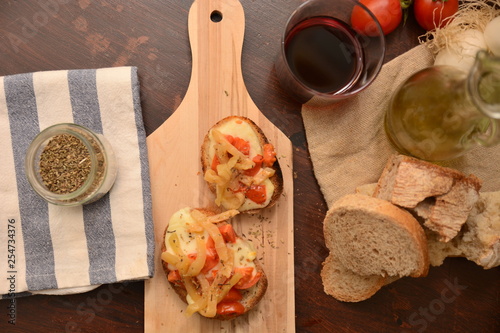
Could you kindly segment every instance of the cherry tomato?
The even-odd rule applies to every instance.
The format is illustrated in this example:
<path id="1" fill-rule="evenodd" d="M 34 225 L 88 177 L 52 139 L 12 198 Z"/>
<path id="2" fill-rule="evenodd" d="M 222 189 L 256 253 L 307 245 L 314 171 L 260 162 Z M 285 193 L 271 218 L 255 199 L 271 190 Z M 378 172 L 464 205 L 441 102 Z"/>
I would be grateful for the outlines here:
<path id="1" fill-rule="evenodd" d="M 262 275 L 262 274 L 263 273 L 259 272 L 252 277 L 252 275 L 254 268 L 252 267 L 239 267 L 235 268 L 235 272 L 237 272 L 243 275 L 243 276 L 234 287 L 236 289 L 247 289 L 251 287 L 256 284 Z"/>
<path id="2" fill-rule="evenodd" d="M 262 204 L 266 202 L 266 186 L 264 185 L 251 185 L 245 194 L 247 198 L 253 201 L 258 204 Z"/>
<path id="3" fill-rule="evenodd" d="M 174 271 L 169 271 L 168 276 L 168 281 L 180 286 L 183 286 L 183 282 L 179 272 L 178 270 L 172 270 Z"/>
<path id="4" fill-rule="evenodd" d="M 273 145 L 268 143 L 263 145 L 263 162 L 265 166 L 270 167 L 276 162 L 276 153 Z"/>
<path id="5" fill-rule="evenodd" d="M 368 8 L 377 19 L 385 36 L 396 29 L 402 20 L 403 14 L 400 0 L 361 0 L 360 2 Z M 369 36 L 373 36 L 378 33 L 373 19 L 365 10 L 358 6 L 355 6 L 351 15 L 351 25 L 357 31 Z"/>
<path id="6" fill-rule="evenodd" d="M 259 171 L 261 169 L 264 158 L 262 155 L 258 154 L 252 160 L 255 164 L 253 168 L 245 170 L 244 173 L 246 175 L 251 176 L 255 176 Z"/>
<path id="7" fill-rule="evenodd" d="M 234 137 L 230 135 L 225 135 L 226 139 L 237 149 L 245 155 L 248 155 L 250 151 L 250 142 L 243 139 L 238 137 Z"/>
<path id="8" fill-rule="evenodd" d="M 237 237 L 232 225 L 228 224 L 220 226 L 218 228 L 223 238 L 226 243 L 235 243 Z"/>
<path id="9" fill-rule="evenodd" d="M 218 156 L 217 158 L 217 155 L 214 155 L 214 157 L 212 161 L 211 168 L 212 170 L 217 171 L 217 166 L 221 164 L 220 163 Z"/>
<path id="10" fill-rule="evenodd" d="M 233 302 L 240 301 L 242 298 L 243 297 L 241 293 L 238 289 L 232 288 L 231 288 L 228 293 L 222 300 L 221 302 Z"/>
<path id="11" fill-rule="evenodd" d="M 208 237 L 206 244 L 206 258 L 205 263 L 201 271 L 201 273 L 205 274 L 207 273 L 214 267 L 218 264 L 219 260 L 219 258 L 215 248 L 215 244 L 212 238 Z M 197 255 L 196 253 L 192 253 L 187 255 L 189 259 L 190 259 L 194 261 L 196 259 Z"/>
<path id="12" fill-rule="evenodd" d="M 245 310 L 244 306 L 241 303 L 237 302 L 221 302 L 217 304 L 217 314 L 225 315 L 232 314 L 243 314 Z"/>
<path id="13" fill-rule="evenodd" d="M 417 21 L 420 26 L 426 30 L 432 30 L 438 27 L 442 28 L 450 21 L 449 17 L 456 13 L 458 10 L 458 0 L 415 0 L 413 5 L 414 7 L 414 14 Z"/>

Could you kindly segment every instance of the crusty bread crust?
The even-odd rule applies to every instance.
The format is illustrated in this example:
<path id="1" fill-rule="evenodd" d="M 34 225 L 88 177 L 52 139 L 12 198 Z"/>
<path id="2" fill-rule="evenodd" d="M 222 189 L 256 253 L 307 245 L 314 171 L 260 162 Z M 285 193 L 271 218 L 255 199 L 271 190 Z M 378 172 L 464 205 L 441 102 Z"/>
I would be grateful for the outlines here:
<path id="1" fill-rule="evenodd" d="M 243 297 L 239 302 L 244 306 L 245 310 L 243 314 L 233 314 L 223 315 L 217 314 L 216 316 L 208 319 L 230 320 L 245 314 L 257 305 L 263 297 L 267 289 L 268 283 L 267 277 L 260 262 L 255 258 L 255 264 L 258 272 L 262 274 L 256 285 L 246 290 L 240 290 Z M 187 293 L 186 289 L 174 283 L 169 281 L 171 286 L 179 297 L 187 304 Z M 205 208 L 198 208 L 196 209 L 209 216 L 217 214 L 213 211 Z M 162 260 L 162 267 L 167 277 L 170 271 L 167 263 Z M 161 250 L 162 252 L 166 251 L 165 238 L 167 233 L 168 225 L 164 233 Z M 218 223 L 218 225 L 228 224 L 227 220 Z"/>
<path id="2" fill-rule="evenodd" d="M 277 159 L 273 165 L 275 173 L 270 179 L 275 188 L 271 200 L 267 206 L 260 208 L 242 211 L 242 213 L 253 214 L 258 213 L 261 209 L 273 207 L 283 192 L 283 178 L 281 168 Z M 216 128 L 227 122 L 233 121 L 235 119 L 243 121 L 249 124 L 253 129 L 257 135 L 261 146 L 269 143 L 267 138 L 259 126 L 258 126 L 249 118 L 241 116 L 229 116 L 222 119 L 212 126 L 212 128 Z M 209 157 L 209 149 L 211 141 L 207 132 L 201 147 L 201 161 L 203 173 L 204 175 L 208 169 L 211 168 L 212 162 Z M 216 189 L 215 184 L 207 183 L 211 192 L 215 193 Z"/>
<path id="3" fill-rule="evenodd" d="M 425 220 L 425 226 L 441 235 L 441 241 L 448 241 L 455 237 L 466 220 L 479 196 L 479 191 L 483 182 L 474 175 L 466 175 L 454 169 L 444 167 L 408 156 L 395 154 L 388 161 L 377 183 L 373 196 L 389 201 L 394 204 L 412 210 Z"/>

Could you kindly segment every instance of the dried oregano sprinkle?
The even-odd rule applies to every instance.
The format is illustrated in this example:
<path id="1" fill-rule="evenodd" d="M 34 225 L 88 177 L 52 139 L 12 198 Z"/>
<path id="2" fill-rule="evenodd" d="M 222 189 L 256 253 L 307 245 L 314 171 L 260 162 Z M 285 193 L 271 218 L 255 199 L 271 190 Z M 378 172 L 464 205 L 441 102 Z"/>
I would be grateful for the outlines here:
<path id="1" fill-rule="evenodd" d="M 51 192 L 58 194 L 65 194 L 73 192 L 79 188 L 84 184 L 90 173 L 91 165 L 90 152 L 80 139 L 72 135 L 66 134 L 59 134 L 50 139 L 40 156 L 40 174 L 44 184 Z"/>

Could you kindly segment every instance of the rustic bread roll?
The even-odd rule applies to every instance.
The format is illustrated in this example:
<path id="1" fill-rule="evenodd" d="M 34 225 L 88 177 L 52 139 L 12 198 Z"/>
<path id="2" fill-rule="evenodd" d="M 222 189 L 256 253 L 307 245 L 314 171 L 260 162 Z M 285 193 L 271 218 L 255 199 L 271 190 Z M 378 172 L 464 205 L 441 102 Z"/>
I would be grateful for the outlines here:
<path id="1" fill-rule="evenodd" d="M 216 266 L 206 272 L 202 272 L 195 276 L 187 276 L 180 274 L 175 274 L 176 267 L 164 260 L 164 253 L 167 252 L 168 238 L 172 234 L 177 233 L 182 244 L 181 248 L 185 250 L 189 249 L 186 254 L 192 255 L 198 252 L 194 243 L 197 232 L 204 235 L 204 239 L 208 239 L 208 233 L 198 231 L 191 233 L 187 231 L 193 225 L 192 210 L 200 211 L 205 216 L 212 217 L 216 215 L 213 211 L 206 209 L 192 209 L 188 207 L 177 211 L 171 218 L 169 225 L 165 230 L 161 251 L 162 251 L 162 266 L 169 282 L 176 293 L 188 306 L 192 300 L 191 296 L 188 297 L 188 292 L 186 286 L 186 282 L 191 284 L 197 289 L 197 294 L 202 295 L 203 291 L 201 279 L 206 280 L 211 278 L 216 280 L 217 271 L 222 270 L 219 256 L 217 255 L 215 261 L 219 260 Z M 242 237 L 235 235 L 236 238 L 242 240 L 227 247 L 234 253 L 230 256 L 234 259 L 234 267 L 232 268 L 231 277 L 233 277 L 236 271 L 236 267 L 244 263 L 245 267 L 254 267 L 252 274 L 252 279 L 257 279 L 257 282 L 248 288 L 242 288 L 246 285 L 252 284 L 251 280 L 241 280 L 242 285 L 238 287 L 241 296 L 241 300 L 231 300 L 241 304 L 242 307 L 231 305 L 239 311 L 233 313 L 227 307 L 219 313 L 219 306 L 227 306 L 230 302 L 225 298 L 221 301 L 217 303 L 217 312 L 209 316 L 202 311 L 195 311 L 201 315 L 212 319 L 227 320 L 233 319 L 242 315 L 253 309 L 260 301 L 263 297 L 267 289 L 268 281 L 262 266 L 256 257 L 256 252 L 252 253 L 253 249 Z M 218 291 L 213 295 L 218 295 L 224 286 L 229 283 L 230 278 L 224 282 L 219 284 L 216 289 Z M 222 220 L 216 223 L 217 227 L 229 224 L 226 220 Z M 223 213 L 217 216 L 224 217 Z M 189 312 L 189 305 L 188 307 L 185 312 Z M 171 248 L 168 252 L 172 252 Z"/>
<path id="2" fill-rule="evenodd" d="M 467 176 L 459 171 L 441 166 L 404 155 L 395 155 L 390 158 L 379 179 L 373 196 L 389 201 L 396 205 L 410 209 L 424 219 L 425 226 L 439 234 L 442 241 L 446 242 L 455 237 L 466 220 L 479 196 L 479 191 L 481 187 L 481 181 L 473 175 Z"/>
<path id="3" fill-rule="evenodd" d="M 416 219 L 408 212 L 384 200 L 360 194 L 351 194 L 343 197 L 333 204 L 326 216 L 324 222 L 324 234 L 327 247 L 337 256 L 344 267 L 359 275 L 366 276 L 372 275 L 391 276 L 407 276 L 418 277 L 427 275 L 429 264 L 428 251 L 424 231 Z"/>
<path id="4" fill-rule="evenodd" d="M 260 128 L 249 118 L 238 116 L 229 116 L 216 123 L 206 135 L 201 148 L 201 160 L 204 177 L 211 191 L 216 194 L 216 204 L 226 209 L 235 209 L 247 213 L 255 213 L 264 208 L 272 207 L 281 195 L 283 190 L 283 180 L 281 171 L 274 149 Z"/>

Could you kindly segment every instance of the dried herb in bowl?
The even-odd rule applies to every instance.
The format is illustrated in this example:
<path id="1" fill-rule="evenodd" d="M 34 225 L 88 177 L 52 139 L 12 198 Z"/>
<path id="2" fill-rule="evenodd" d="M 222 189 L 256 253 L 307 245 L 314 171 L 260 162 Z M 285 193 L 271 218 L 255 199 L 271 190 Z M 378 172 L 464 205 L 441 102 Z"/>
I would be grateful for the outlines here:
<path id="1" fill-rule="evenodd" d="M 74 124 L 57 124 L 42 131 L 33 141 L 27 151 L 25 166 L 27 177 L 34 190 L 48 202 L 60 205 L 77 205 L 89 203 L 98 199 L 110 190 L 116 177 L 117 169 L 113 151 L 109 143 L 101 134 L 97 134 L 84 127 Z"/>
<path id="2" fill-rule="evenodd" d="M 73 192 L 84 184 L 87 179 L 91 169 L 91 162 L 89 150 L 85 146 L 82 141 L 73 135 L 62 134 L 53 137 L 43 150 L 40 156 L 40 172 L 44 185 L 52 192 L 59 194 L 64 194 Z"/>

